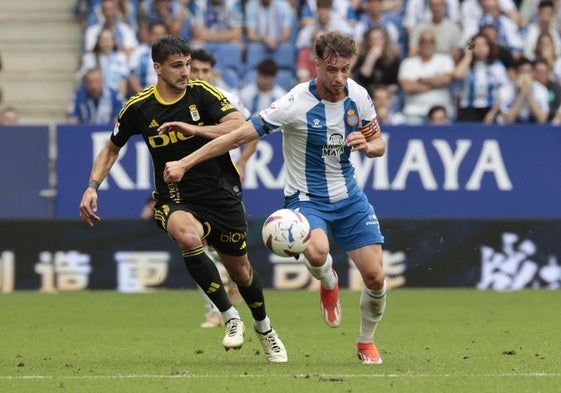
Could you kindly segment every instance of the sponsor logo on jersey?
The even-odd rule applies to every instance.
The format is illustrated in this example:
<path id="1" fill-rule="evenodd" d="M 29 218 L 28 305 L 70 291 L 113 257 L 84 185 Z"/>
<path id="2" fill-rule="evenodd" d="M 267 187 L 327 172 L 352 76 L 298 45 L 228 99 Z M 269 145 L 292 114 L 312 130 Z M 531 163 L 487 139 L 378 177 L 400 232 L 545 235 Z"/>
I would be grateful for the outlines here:
<path id="1" fill-rule="evenodd" d="M 339 133 L 335 133 L 329 136 L 328 145 L 324 145 L 322 148 L 322 158 L 329 157 L 337 157 L 343 154 L 345 146 L 344 141 L 344 136 Z"/>
<path id="2" fill-rule="evenodd" d="M 164 147 L 171 144 L 186 140 L 194 136 L 186 136 L 180 132 L 172 130 L 172 131 L 163 134 L 153 135 L 148 137 L 148 142 L 151 147 L 154 148 Z"/>
<path id="3" fill-rule="evenodd" d="M 158 122 L 154 119 L 153 118 L 149 125 L 149 128 L 152 128 L 159 127 L 159 126 Z"/>
<path id="4" fill-rule="evenodd" d="M 195 104 L 193 104 L 189 106 L 189 108 L 190 114 L 194 122 L 200 120 L 200 115 L 197 108 Z"/>

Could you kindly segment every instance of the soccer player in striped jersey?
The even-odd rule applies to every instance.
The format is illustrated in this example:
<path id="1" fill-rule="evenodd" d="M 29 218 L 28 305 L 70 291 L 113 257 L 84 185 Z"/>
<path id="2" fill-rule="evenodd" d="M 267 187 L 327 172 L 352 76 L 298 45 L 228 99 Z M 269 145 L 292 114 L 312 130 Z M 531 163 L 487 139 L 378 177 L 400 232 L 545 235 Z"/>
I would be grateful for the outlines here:
<path id="1" fill-rule="evenodd" d="M 356 44 L 351 38 L 338 32 L 328 32 L 320 36 L 315 42 L 317 77 L 309 82 L 299 84 L 283 97 L 235 130 L 214 140 L 182 159 L 168 162 L 164 172 L 165 181 L 173 183 L 211 157 L 219 156 L 231 149 L 273 132 L 283 130 L 283 148 L 287 177 L 284 191 L 286 208 L 297 209 L 306 216 L 312 228 L 312 237 L 303 259 L 311 274 L 321 282 L 320 305 L 326 323 L 331 327 L 337 327 L 341 321 L 337 274 L 333 268 L 327 232 L 330 228 L 334 239 L 356 265 L 362 276 L 364 285 L 360 298 L 361 325 L 356 344 L 357 355 L 364 364 L 378 364 L 382 362 L 374 341 L 374 333 L 385 309 L 386 301 L 386 287 L 382 261 L 382 248 L 383 238 L 374 209 L 355 180 L 353 164 L 350 159 L 351 152 L 359 152 L 369 158 L 382 156 L 385 152 L 385 146 L 373 104 L 366 90 L 349 78 L 353 59 L 356 54 Z M 186 135 L 193 135 L 187 124 L 176 121 L 160 125 L 159 132 L 163 134 L 180 130 Z"/>
<path id="2" fill-rule="evenodd" d="M 120 150 L 134 133 L 142 135 L 152 156 L 155 178 L 155 218 L 158 225 L 180 246 L 188 272 L 220 311 L 226 325 L 226 333 L 222 343 L 226 350 L 242 348 L 244 338 L 244 324 L 237 309 L 230 302 L 215 264 L 204 251 L 203 241 L 214 247 L 249 308 L 254 319 L 253 327 L 263 347 L 267 360 L 271 362 L 287 362 L 287 353 L 267 315 L 261 280 L 248 261 L 246 240 L 247 226 L 239 174 L 228 152 L 203 163 L 175 181 L 169 182 L 163 178 L 166 162 L 180 159 L 217 137 L 244 123 L 244 118 L 218 89 L 206 82 L 198 80 L 189 80 L 191 58 L 189 45 L 180 37 L 166 35 L 158 39 L 152 46 L 152 57 L 158 78 L 157 83 L 130 98 L 122 109 L 110 139 L 95 159 L 87 188 L 83 194 L 80 206 L 80 218 L 91 226 L 100 219 L 97 213 L 98 202 L 97 189 L 116 161 Z M 159 125 L 172 120 L 181 120 L 191 135 L 173 131 L 163 135 L 157 132 Z"/>

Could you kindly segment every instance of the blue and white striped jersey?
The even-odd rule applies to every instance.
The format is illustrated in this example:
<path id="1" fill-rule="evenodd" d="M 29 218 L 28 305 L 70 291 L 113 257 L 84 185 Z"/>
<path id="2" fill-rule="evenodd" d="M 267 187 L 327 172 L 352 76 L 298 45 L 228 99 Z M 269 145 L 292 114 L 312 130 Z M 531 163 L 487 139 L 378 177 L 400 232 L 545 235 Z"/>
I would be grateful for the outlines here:
<path id="1" fill-rule="evenodd" d="M 468 69 L 461 88 L 461 94 L 460 107 L 465 108 L 489 108 L 495 105 L 497 89 L 502 85 L 508 82 L 508 77 L 506 67 L 498 60 L 491 64 L 487 64 L 483 62 L 477 62 L 473 67 Z"/>
<path id="2" fill-rule="evenodd" d="M 342 200 L 363 191 L 356 184 L 354 168 L 350 160 L 350 149 L 345 143 L 347 135 L 370 123 L 377 116 L 368 91 L 349 78 L 347 84 L 347 97 L 336 103 L 324 101 L 319 97 L 314 80 L 297 85 L 288 93 L 251 119 L 260 136 L 283 129 L 283 148 L 286 170 L 285 196 L 297 195 L 300 200 L 320 199 L 330 203 Z"/>

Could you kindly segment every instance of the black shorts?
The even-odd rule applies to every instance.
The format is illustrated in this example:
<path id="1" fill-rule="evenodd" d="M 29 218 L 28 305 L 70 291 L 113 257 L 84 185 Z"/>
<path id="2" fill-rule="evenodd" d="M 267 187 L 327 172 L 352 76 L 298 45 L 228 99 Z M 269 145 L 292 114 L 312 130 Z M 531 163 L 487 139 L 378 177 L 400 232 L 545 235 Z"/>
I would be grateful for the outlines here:
<path id="1" fill-rule="evenodd" d="M 158 202 L 155 207 L 155 218 L 157 225 L 167 233 L 167 220 L 171 213 L 178 210 L 191 213 L 203 226 L 204 233 L 203 238 L 207 243 L 218 251 L 225 254 L 233 256 L 241 256 L 247 254 L 247 245 L 246 240 L 248 227 L 245 215 L 245 208 L 242 202 L 237 201 L 236 203 L 231 203 L 216 205 L 200 205 L 191 203 L 187 204 L 165 203 Z"/>

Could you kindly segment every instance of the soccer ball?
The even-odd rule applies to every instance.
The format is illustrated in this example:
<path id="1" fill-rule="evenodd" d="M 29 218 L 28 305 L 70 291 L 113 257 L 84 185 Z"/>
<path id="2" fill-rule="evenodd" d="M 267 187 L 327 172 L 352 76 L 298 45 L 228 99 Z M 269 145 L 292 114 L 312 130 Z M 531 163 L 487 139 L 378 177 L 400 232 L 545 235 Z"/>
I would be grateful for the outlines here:
<path id="1" fill-rule="evenodd" d="M 293 257 L 303 252 L 307 247 L 311 238 L 311 232 L 309 223 L 305 216 L 297 211 L 289 209 L 279 209 L 271 214 L 264 222 L 262 230 L 262 236 L 265 246 L 273 253 L 282 257 Z"/>

